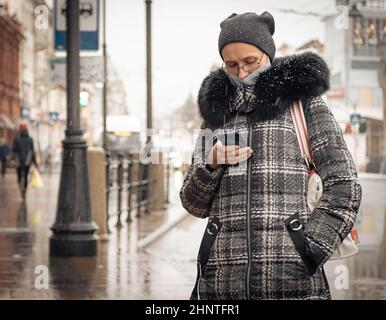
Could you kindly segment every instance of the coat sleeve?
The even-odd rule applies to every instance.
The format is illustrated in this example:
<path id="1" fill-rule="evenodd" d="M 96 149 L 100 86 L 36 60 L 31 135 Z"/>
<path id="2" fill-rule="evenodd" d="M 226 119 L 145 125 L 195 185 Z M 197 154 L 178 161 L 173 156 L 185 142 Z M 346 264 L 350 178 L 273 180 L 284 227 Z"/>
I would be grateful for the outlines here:
<path id="1" fill-rule="evenodd" d="M 180 197 L 183 207 L 192 215 L 200 218 L 204 218 L 208 217 L 212 204 L 213 199 L 220 184 L 224 170 L 222 166 L 211 172 L 206 166 L 206 159 L 212 147 L 212 135 L 210 130 L 206 127 L 205 123 L 203 123 L 198 137 L 195 146 L 192 156 L 192 162 L 187 173 L 184 178 L 183 184 L 180 191 Z"/>
<path id="2" fill-rule="evenodd" d="M 315 270 L 325 263 L 352 229 L 358 213 L 362 196 L 362 191 L 353 159 L 344 140 L 342 131 L 326 103 L 321 97 L 315 97 L 305 104 L 304 111 L 313 156 L 316 167 L 323 183 L 323 193 L 306 226 L 304 232 L 306 244 L 306 253 L 313 263 Z"/>

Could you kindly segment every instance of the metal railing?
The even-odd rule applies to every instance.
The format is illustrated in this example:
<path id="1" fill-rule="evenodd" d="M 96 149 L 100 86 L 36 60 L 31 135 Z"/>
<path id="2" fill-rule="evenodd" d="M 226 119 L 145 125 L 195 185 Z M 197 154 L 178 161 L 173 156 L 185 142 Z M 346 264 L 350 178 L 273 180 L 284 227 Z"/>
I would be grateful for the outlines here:
<path id="1" fill-rule="evenodd" d="M 151 201 L 149 197 L 149 164 L 144 164 L 139 161 L 138 154 L 122 153 L 123 152 L 114 153 L 106 152 L 106 192 L 107 214 L 107 226 L 109 226 L 109 220 L 116 215 L 117 219 L 116 227 L 122 227 L 122 214 L 127 213 L 126 222 L 129 223 L 132 221 L 132 212 L 136 210 L 136 217 L 140 217 L 144 213 L 149 213 L 149 205 Z M 114 212 L 111 207 L 111 198 L 114 191 L 116 194 L 116 205 Z M 123 207 L 124 203 L 127 206 Z"/>

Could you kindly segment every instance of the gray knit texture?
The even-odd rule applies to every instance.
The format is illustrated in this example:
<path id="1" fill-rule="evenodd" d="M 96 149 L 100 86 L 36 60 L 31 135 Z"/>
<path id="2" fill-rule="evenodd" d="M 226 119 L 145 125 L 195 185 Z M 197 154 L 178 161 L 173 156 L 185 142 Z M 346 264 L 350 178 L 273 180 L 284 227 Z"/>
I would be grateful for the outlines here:
<path id="1" fill-rule="evenodd" d="M 223 48 L 228 44 L 234 42 L 241 42 L 250 44 L 255 46 L 267 54 L 271 62 L 273 61 L 275 55 L 276 49 L 274 41 L 272 37 L 275 31 L 275 22 L 273 16 L 268 12 L 266 11 L 260 15 L 250 12 L 239 14 L 234 13 L 220 23 L 221 30 L 218 41 L 218 45 L 220 56 Z"/>

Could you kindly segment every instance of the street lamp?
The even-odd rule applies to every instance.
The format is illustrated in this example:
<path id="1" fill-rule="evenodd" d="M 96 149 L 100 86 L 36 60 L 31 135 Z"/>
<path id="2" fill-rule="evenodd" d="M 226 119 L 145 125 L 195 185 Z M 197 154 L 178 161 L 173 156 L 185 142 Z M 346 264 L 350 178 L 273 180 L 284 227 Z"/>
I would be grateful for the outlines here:
<path id="1" fill-rule="evenodd" d="M 359 10 L 358 9 L 356 4 L 353 4 L 350 8 L 349 13 L 349 17 L 354 18 L 362 18 L 363 16 Z"/>
<path id="2" fill-rule="evenodd" d="M 104 150 L 107 151 L 107 123 L 106 125 L 107 117 L 107 55 L 106 34 L 107 25 L 106 20 L 107 16 L 106 11 L 106 1 L 108 0 L 103 0 L 103 45 L 102 43 L 103 49 L 103 124 L 102 145 Z"/>
<path id="3" fill-rule="evenodd" d="M 152 129 L 152 33 L 151 27 L 152 23 L 151 10 L 152 0 L 145 0 L 146 6 L 146 55 L 147 77 L 147 129 L 150 130 Z M 147 138 L 147 147 L 150 148 L 146 151 L 149 151 L 151 147 L 151 143 L 150 131 Z"/>
<path id="4" fill-rule="evenodd" d="M 79 65 L 80 41 L 79 18 L 79 0 L 67 0 L 66 20 L 67 24 L 67 62 L 66 69 L 67 91 L 67 129 L 65 132 L 65 138 L 63 142 L 63 154 L 59 193 L 56 220 L 51 229 L 53 233 L 50 239 L 50 256 L 95 256 L 97 251 L 97 242 L 98 238 L 95 233 L 97 228 L 91 217 L 89 183 L 87 159 L 87 145 L 82 136 L 84 131 L 80 128 L 80 113 L 79 96 L 80 86 Z"/>
<path id="5" fill-rule="evenodd" d="M 355 23 L 356 20 L 363 18 L 363 16 L 359 10 L 358 9 L 356 4 L 355 4 L 351 6 L 349 10 L 349 17 L 352 18 L 353 23 L 352 24 L 352 28 L 354 36 L 354 38 L 352 42 L 354 44 L 359 45 L 363 44 L 363 40 L 364 41 L 361 36 L 361 29 L 362 27 L 360 23 L 358 24 Z M 359 29 L 358 27 L 359 25 Z"/>
<path id="6" fill-rule="evenodd" d="M 352 105 L 353 110 L 353 114 L 356 114 L 356 101 L 352 101 L 351 98 L 352 94 L 350 84 L 350 80 L 351 60 L 354 53 L 353 48 L 353 44 L 358 42 L 353 36 L 355 29 L 355 21 L 363 17 L 362 13 L 358 9 L 355 3 L 350 6 L 348 14 L 349 18 L 349 27 L 346 31 L 346 35 L 345 40 L 346 41 L 345 50 L 346 59 L 345 66 L 346 70 L 345 71 L 345 102 L 346 106 Z M 358 136 L 356 135 L 358 134 L 354 129 L 354 160 L 357 165 L 358 160 L 357 155 Z"/>

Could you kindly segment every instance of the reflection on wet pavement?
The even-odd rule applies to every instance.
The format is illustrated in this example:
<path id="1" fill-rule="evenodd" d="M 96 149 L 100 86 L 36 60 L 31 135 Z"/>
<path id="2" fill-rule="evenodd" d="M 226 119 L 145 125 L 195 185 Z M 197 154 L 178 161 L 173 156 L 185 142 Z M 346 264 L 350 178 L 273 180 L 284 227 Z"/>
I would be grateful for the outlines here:
<path id="1" fill-rule="evenodd" d="M 137 250 L 137 242 L 170 218 L 163 212 L 153 212 L 118 229 L 114 228 L 114 221 L 111 221 L 112 234 L 107 242 L 99 242 L 97 258 L 48 258 L 49 228 L 54 221 L 57 199 L 58 175 L 42 175 L 46 186 L 42 189 L 29 190 L 25 206 L 21 200 L 15 182 L 16 176 L 9 173 L 0 183 L 0 299 L 96 299 L 188 299 L 194 284 L 196 275 L 195 261 L 206 221 L 189 217 L 166 234 L 143 250 Z M 357 256 L 338 262 L 328 262 L 325 267 L 334 299 L 386 299 L 386 205 L 385 200 L 386 180 L 372 178 L 362 176 L 361 180 L 363 191 L 363 197 L 358 226 L 361 242 L 359 246 L 360 252 Z M 180 211 L 174 207 L 179 205 L 178 193 L 171 191 L 171 212 Z M 48 270 L 48 289 L 40 288 L 38 279 L 44 279 L 44 267 Z M 175 178 L 173 190 L 177 190 L 182 177 L 177 174 Z M 348 270 L 348 285 L 344 282 L 344 270 Z"/>
<path id="2" fill-rule="evenodd" d="M 57 200 L 58 184 L 58 175 L 49 176 L 43 175 L 45 185 L 44 189 L 28 189 L 26 205 L 22 202 L 15 182 L 16 178 L 14 174 L 8 174 L 0 183 L 0 298 L 5 299 L 15 298 L 20 299 L 28 298 L 59 299 L 87 299 L 91 298 L 112 299 L 154 299 L 158 298 L 173 299 L 179 298 L 184 299 L 188 297 L 192 283 L 181 284 L 182 273 L 195 273 L 194 265 L 192 271 L 186 270 L 182 272 L 174 271 L 170 261 L 166 262 L 155 261 L 147 251 L 137 251 L 137 242 L 170 218 L 165 212 L 155 212 L 136 220 L 120 229 L 113 228 L 115 223 L 112 218 L 111 225 L 112 233 L 108 242 L 100 242 L 98 248 L 98 256 L 94 258 L 48 258 L 49 228 L 54 220 Z M 37 289 L 34 281 L 40 277 L 39 266 L 47 267 L 49 271 L 48 289 Z M 176 291 L 161 289 L 168 283 L 175 284 Z M 176 205 L 176 198 L 171 197 L 172 206 Z M 177 177 L 177 185 L 182 177 Z"/>

